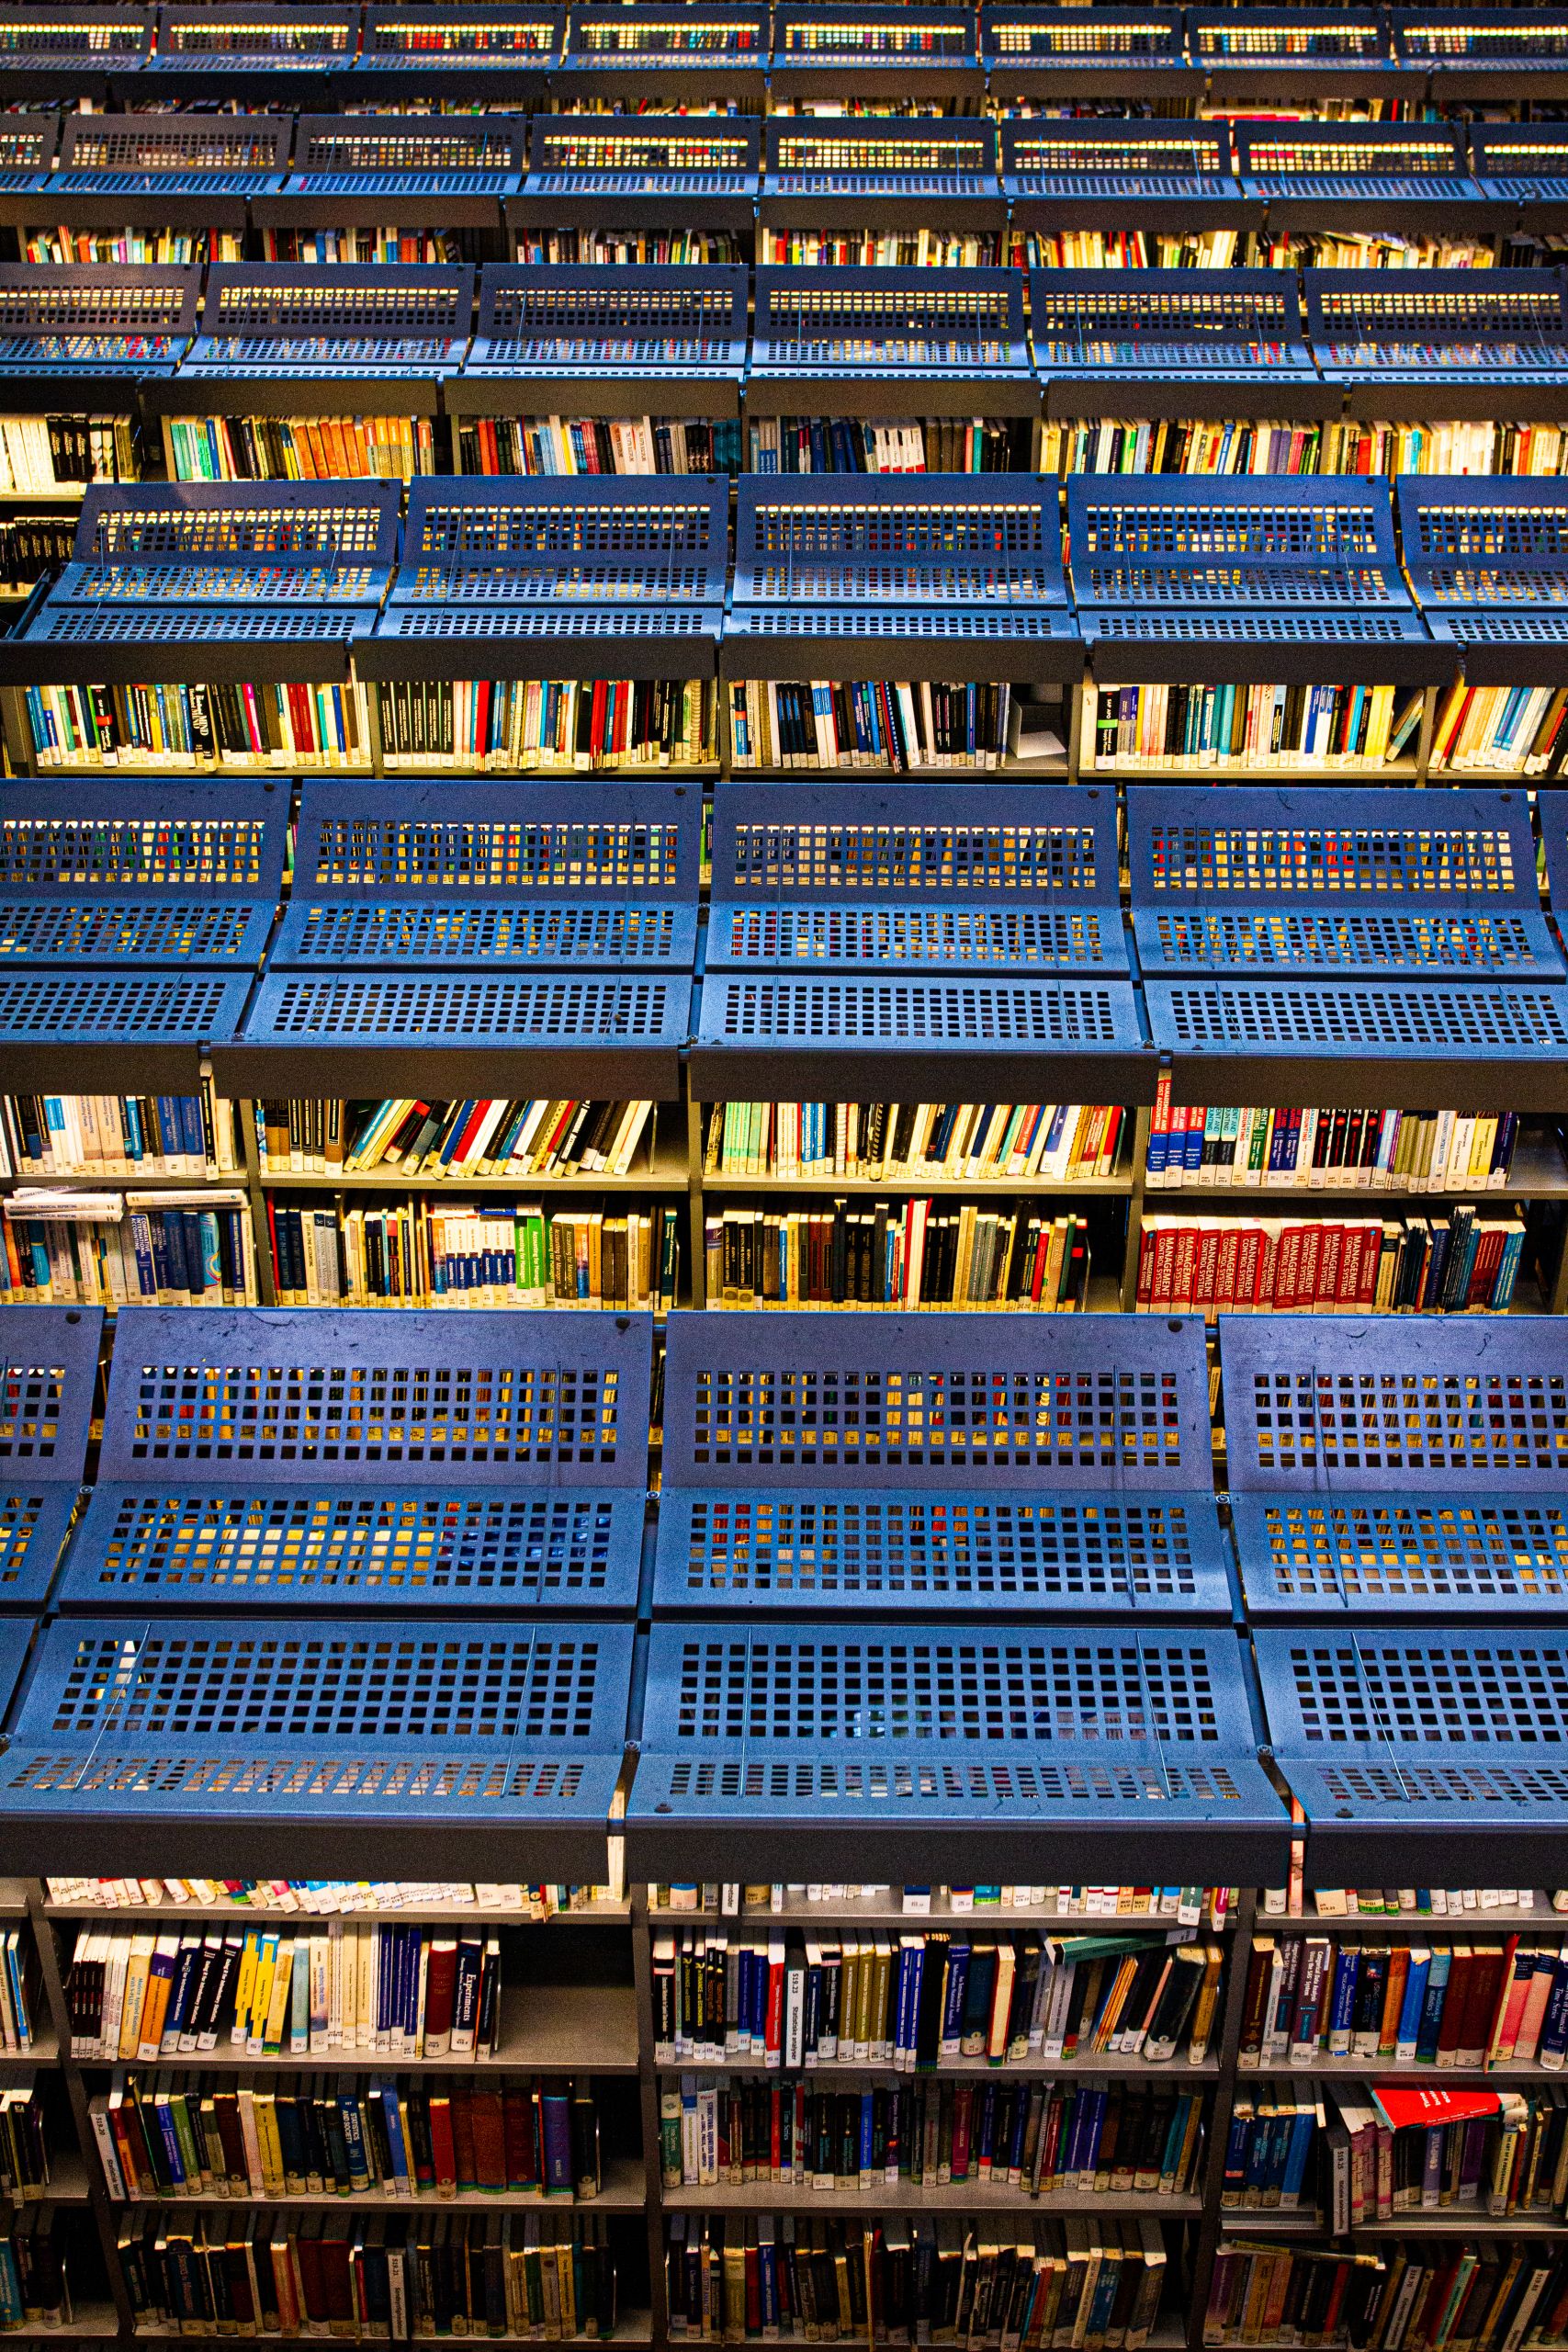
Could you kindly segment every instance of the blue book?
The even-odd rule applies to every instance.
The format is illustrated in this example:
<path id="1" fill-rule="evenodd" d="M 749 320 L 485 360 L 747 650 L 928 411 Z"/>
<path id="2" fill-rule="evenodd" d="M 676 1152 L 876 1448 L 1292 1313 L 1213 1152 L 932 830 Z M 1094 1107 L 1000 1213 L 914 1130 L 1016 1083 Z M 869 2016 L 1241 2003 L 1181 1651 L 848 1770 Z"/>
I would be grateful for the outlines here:
<path id="1" fill-rule="evenodd" d="M 1315 2114 L 1309 2109 L 1303 2109 L 1290 2119 L 1290 2134 L 1280 2184 L 1280 2200 L 1282 2207 L 1301 2204 L 1308 2161 L 1315 2135 Z"/>
<path id="2" fill-rule="evenodd" d="M 1558 1954 L 1543 2020 L 1539 2056 L 1543 2064 L 1550 2058 L 1560 2062 L 1568 2045 L 1568 1947 Z"/>
<path id="3" fill-rule="evenodd" d="M 1424 1948 L 1412 1948 L 1396 2033 L 1396 2061 L 1410 2064 L 1415 2058 L 1432 1955 Z"/>
<path id="4" fill-rule="evenodd" d="M 942 2029 L 942 2055 L 955 2056 L 959 2055 L 969 1968 L 970 1949 L 967 1943 L 953 1939 L 949 1948 Z"/>
<path id="5" fill-rule="evenodd" d="M 1445 1947 L 1433 1951 L 1422 2007 L 1416 2053 L 1416 2064 L 1435 2064 L 1446 1989 L 1451 1961 L 1451 1954 Z"/>
<path id="6" fill-rule="evenodd" d="M 1344 1947 L 1337 1953 L 1329 2012 L 1329 2055 L 1346 2055 L 1349 2054 L 1349 2039 L 1359 1978 L 1360 1955 L 1354 1947 Z"/>

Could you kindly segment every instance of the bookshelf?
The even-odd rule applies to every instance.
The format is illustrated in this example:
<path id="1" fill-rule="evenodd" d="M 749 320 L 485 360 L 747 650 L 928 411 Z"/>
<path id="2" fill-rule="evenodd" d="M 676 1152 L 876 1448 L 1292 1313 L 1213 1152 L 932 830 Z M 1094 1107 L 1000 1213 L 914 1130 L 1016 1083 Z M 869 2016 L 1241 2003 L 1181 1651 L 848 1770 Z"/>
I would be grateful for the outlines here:
<path id="1" fill-rule="evenodd" d="M 1178 101 L 1192 106 L 1201 94 L 1202 72 L 1188 45 L 1182 12 L 1165 8 L 1098 8 L 1087 18 L 1069 7 L 1053 8 L 1011 5 L 1010 0 L 985 0 L 980 11 L 981 50 L 990 96 L 1003 105 L 1083 97 Z"/>
<path id="2" fill-rule="evenodd" d="M 0 85 L 9 104 L 87 100 L 102 106 L 128 77 L 139 76 L 149 58 L 154 27 L 153 11 L 83 6 L 56 9 L 10 6 L 0 16 Z"/>
<path id="3" fill-rule="evenodd" d="M 554 105 L 599 107 L 632 99 L 643 109 L 672 112 L 716 103 L 749 114 L 761 114 L 768 93 L 769 8 L 723 0 L 721 5 L 669 6 L 657 0 L 631 0 L 625 7 L 591 4 L 570 8 L 562 53 L 549 78 Z"/>
<path id="4" fill-rule="evenodd" d="M 726 113 L 716 117 L 640 114 L 627 121 L 587 116 L 537 116 L 529 123 L 526 175 L 504 205 L 511 258 L 520 262 L 728 265 L 750 260 L 761 158 L 761 123 L 757 118 Z"/>
<path id="5" fill-rule="evenodd" d="M 226 82 L 250 104 L 259 100 L 285 104 L 307 97 L 320 82 L 352 61 L 359 40 L 358 10 L 351 5 L 266 5 L 265 0 L 227 0 L 224 6 L 198 5 L 193 0 L 172 0 L 157 9 L 154 47 L 144 66 L 145 96 L 152 100 L 204 98 Z"/>
<path id="6" fill-rule="evenodd" d="M 490 111 L 478 115 L 299 115 L 294 128 L 292 170 L 258 196 L 251 212 L 263 259 L 340 266 L 347 262 L 477 263 L 502 258 L 501 206 L 520 183 L 525 153 L 525 117 Z"/>
<path id="7" fill-rule="evenodd" d="M 400 107 L 412 93 L 423 100 L 427 93 L 467 102 L 477 89 L 487 107 L 516 105 L 532 108 L 543 102 L 547 79 L 560 67 L 565 11 L 555 6 L 506 6 L 489 0 L 482 7 L 385 6 L 375 0 L 365 10 L 358 52 L 333 87 L 337 103 L 344 108 Z"/>
<path id="8" fill-rule="evenodd" d="M 5 218 L 16 230 L 20 259 L 53 263 L 175 263 L 241 258 L 253 202 L 280 185 L 288 162 L 291 128 L 288 117 L 232 115 L 191 118 L 172 115 L 67 115 L 60 127 L 58 158 L 52 136 L 30 124 L 12 138 L 28 143 L 26 163 L 19 154 L 4 197 Z"/>

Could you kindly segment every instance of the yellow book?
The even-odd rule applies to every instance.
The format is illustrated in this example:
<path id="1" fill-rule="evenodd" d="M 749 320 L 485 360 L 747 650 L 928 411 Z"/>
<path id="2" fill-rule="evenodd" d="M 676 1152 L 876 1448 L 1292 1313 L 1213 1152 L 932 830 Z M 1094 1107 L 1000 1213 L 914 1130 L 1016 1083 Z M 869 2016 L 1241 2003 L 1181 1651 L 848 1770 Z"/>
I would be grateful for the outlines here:
<path id="1" fill-rule="evenodd" d="M 246 2046 L 251 2054 L 261 2054 L 264 2045 L 265 2025 L 270 2013 L 273 1981 L 276 1971 L 279 1938 L 274 1933 L 265 1933 L 262 1938 L 246 2025 Z"/>
<path id="2" fill-rule="evenodd" d="M 231 2040 L 242 2043 L 246 2037 L 248 2017 L 259 1961 L 261 1942 L 261 1931 L 252 1930 L 244 1935 L 237 1974 Z"/>
<path id="3" fill-rule="evenodd" d="M 1203 1975 L 1195 2004 L 1190 2033 L 1189 2059 L 1198 2064 L 1206 2055 L 1215 2018 L 1224 1954 L 1221 1946 L 1206 1946 Z"/>
<path id="4" fill-rule="evenodd" d="M 263 2028 L 263 2051 L 265 2055 L 277 2055 L 281 2051 L 282 2040 L 288 2029 L 295 1946 L 292 1938 L 283 1938 L 278 1944 L 272 1977 L 268 2005 Z"/>
<path id="5" fill-rule="evenodd" d="M 286 2189 L 286 2171 L 276 2118 L 276 2093 L 272 2088 L 262 2087 L 255 2089 L 254 2106 L 257 2146 L 265 2188 L 267 2195 L 282 2195 Z"/>
<path id="6" fill-rule="evenodd" d="M 132 1935 L 123 1995 L 118 2056 L 122 2060 L 134 2060 L 137 2055 L 154 1943 L 154 1937 L 150 1932 Z"/>

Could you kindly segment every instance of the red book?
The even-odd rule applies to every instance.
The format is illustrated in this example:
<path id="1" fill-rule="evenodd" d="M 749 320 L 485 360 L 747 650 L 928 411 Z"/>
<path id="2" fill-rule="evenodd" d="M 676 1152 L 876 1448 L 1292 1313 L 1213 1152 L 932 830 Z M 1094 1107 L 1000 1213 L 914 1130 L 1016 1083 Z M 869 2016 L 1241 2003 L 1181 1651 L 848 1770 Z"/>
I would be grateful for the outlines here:
<path id="1" fill-rule="evenodd" d="M 456 1938 L 434 1938 L 429 1944 L 426 1974 L 423 2050 L 425 2058 L 444 2057 L 449 2052 L 457 1966 Z M 465 1136 L 475 1128 L 485 1106 L 480 1102 L 465 1126 Z M 461 1144 L 453 1157 L 460 1157 Z"/>
<path id="2" fill-rule="evenodd" d="M 502 2094 L 507 2187 L 511 2189 L 536 2189 L 540 2180 L 540 2161 L 536 2098 L 530 2089 L 515 2082 L 506 2084 Z"/>
<path id="3" fill-rule="evenodd" d="M 471 2191 L 478 2186 L 474 2143 L 472 2107 L 472 2095 L 468 2085 L 455 2086 L 449 2096 L 457 2187 L 459 2191 Z"/>
<path id="4" fill-rule="evenodd" d="M 437 2195 L 455 2194 L 457 2180 L 457 2159 L 450 2099 L 446 2093 L 433 2092 L 428 2102 L 430 2139 Z"/>
<path id="5" fill-rule="evenodd" d="M 1443 2090 L 1434 2086 L 1378 2084 L 1371 2087 L 1372 2101 L 1390 2129 L 1429 2128 L 1486 2118 L 1497 2113 L 1500 2104 L 1498 2093 L 1485 2089 Z"/>

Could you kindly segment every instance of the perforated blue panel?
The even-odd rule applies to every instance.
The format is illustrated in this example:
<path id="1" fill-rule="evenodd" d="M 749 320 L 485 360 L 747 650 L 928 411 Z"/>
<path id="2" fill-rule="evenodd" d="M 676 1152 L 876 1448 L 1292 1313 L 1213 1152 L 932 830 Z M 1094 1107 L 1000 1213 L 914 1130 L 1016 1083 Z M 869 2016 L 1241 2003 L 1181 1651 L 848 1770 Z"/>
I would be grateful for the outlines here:
<path id="1" fill-rule="evenodd" d="M 182 779 L 155 784 L 74 782 L 67 787 L 9 785 L 0 789 L 0 964 L 96 967 L 110 963 L 231 969 L 260 959 L 280 890 L 288 798 L 254 786 L 195 784 Z"/>
<path id="2" fill-rule="evenodd" d="M 347 198 L 487 198 L 495 200 L 520 186 L 526 129 L 525 117 L 492 114 L 420 118 L 399 114 L 354 116 L 300 115 L 295 130 L 294 170 L 284 191 L 285 204 L 276 209 L 277 219 L 305 219 L 310 207 L 326 203 L 321 219 L 330 219 L 333 201 Z"/>
<path id="3" fill-rule="evenodd" d="M 1390 17 L 1400 59 L 1432 71 L 1438 96 L 1446 96 L 1451 80 L 1506 74 L 1538 76 L 1562 72 L 1568 63 L 1568 28 L 1552 12 L 1504 8 L 1490 10 L 1479 23 L 1443 10 L 1409 7 L 1391 10 Z"/>
<path id="4" fill-rule="evenodd" d="M 248 1829 L 309 1835 L 377 1826 L 408 1838 L 412 1857 L 460 1850 L 463 1829 L 514 1832 L 519 1854 L 548 1857 L 573 1877 L 604 1878 L 604 1826 L 621 1761 L 632 1643 L 630 1628 L 568 1622 L 538 1629 L 478 1617 L 460 1623 L 378 1625 L 332 1617 L 296 1627 L 243 1614 L 135 1623 L 112 1619 L 57 1620 L 41 1639 L 14 1718 L 12 1742 L 0 1766 L 0 1812 L 13 1852 L 37 1854 L 67 1825 L 91 1851 L 134 1824 L 144 1852 L 161 1828 L 186 1853 L 203 1825 L 217 1838 Z"/>
<path id="5" fill-rule="evenodd" d="M 0 1618 L 0 1722 L 21 1676 L 33 1627 L 31 1620 L 15 1620 L 9 1623 Z"/>
<path id="6" fill-rule="evenodd" d="M 976 117 L 882 119 L 858 116 L 849 120 L 822 121 L 778 117 L 768 120 L 761 191 L 763 215 L 777 206 L 804 199 L 819 208 L 822 198 L 846 208 L 850 219 L 865 200 L 910 200 L 975 211 L 975 226 L 1001 210 L 996 126 Z"/>
<path id="7" fill-rule="evenodd" d="M 1424 1321 L 1404 1317 L 1357 1316 L 1258 1326 L 1248 1318 L 1221 1318 L 1221 1355 L 1229 1477 L 1236 1537 L 1249 1610 L 1258 1617 L 1353 1611 L 1379 1615 L 1557 1614 L 1568 1594 L 1568 1516 L 1562 1500 L 1568 1474 L 1568 1341 L 1553 1317 Z"/>
<path id="8" fill-rule="evenodd" d="M 672 380 L 739 382 L 747 360 L 747 275 L 739 268 L 491 265 L 483 269 L 479 291 L 479 327 L 464 372 L 466 378 L 582 379 L 585 386 L 605 377 L 661 383 Z"/>
<path id="9" fill-rule="evenodd" d="M 529 169 L 522 192 L 526 198 L 694 198 L 719 202 L 754 199 L 760 170 L 760 125 L 755 119 L 728 115 L 710 119 L 638 115 L 634 122 L 600 123 L 591 117 L 538 117 L 530 124 Z"/>
<path id="10" fill-rule="evenodd" d="M 803 75 L 830 74 L 837 81 L 861 74 L 909 73 L 917 86 L 942 73 L 979 69 L 975 13 L 964 7 L 855 6 L 851 8 L 794 4 L 794 0 L 782 0 L 773 9 L 771 73 L 786 91 Z"/>
<path id="11" fill-rule="evenodd" d="M 1471 163 L 1479 186 L 1494 203 L 1519 205 L 1526 225 L 1535 226 L 1561 220 L 1568 201 L 1568 135 L 1560 122 L 1488 124 L 1474 122 L 1470 129 Z"/>
<path id="12" fill-rule="evenodd" d="M 51 1306 L 0 1307 L 0 1609 L 40 1605 L 48 1591 L 83 1477 L 97 1374 L 104 1316 L 98 1308 L 68 1309 Z M 0 1650 L 0 1686 L 5 1684 L 4 1652 Z"/>
<path id="13" fill-rule="evenodd" d="M 1303 340 L 1295 287 L 1290 273 L 1275 270 L 1107 269 L 1089 271 L 1033 270 L 1030 275 L 1031 331 L 1037 367 L 1046 381 L 1100 383 L 1117 379 L 1247 384 L 1266 374 L 1270 392 L 1276 384 L 1317 382 L 1316 371 Z"/>
<path id="14" fill-rule="evenodd" d="M 217 208 L 208 220 L 243 222 L 243 206 L 250 198 L 280 188 L 288 162 L 290 128 L 288 119 L 220 114 L 198 116 L 98 113 L 67 115 L 62 128 L 58 169 L 33 184 L 51 199 L 41 215 L 46 219 L 83 217 L 79 209 L 105 198 L 143 210 L 148 201 L 186 205 L 197 198 Z"/>
<path id="15" fill-rule="evenodd" d="M 911 377 L 934 384 L 983 379 L 987 401 L 1006 383 L 1031 384 L 1020 273 L 1007 269 L 802 268 L 760 268 L 755 277 L 755 315 L 749 386 L 755 396 L 775 379 L 782 388 L 810 383 L 861 385 Z"/>
<path id="16" fill-rule="evenodd" d="M 1111 88 L 1138 77 L 1134 85 L 1141 94 L 1148 77 L 1158 76 L 1158 87 L 1174 73 L 1190 80 L 1192 71 L 1186 49 L 1182 11 L 1171 9 L 1097 8 L 1091 17 L 1079 17 L 1074 8 L 999 5 L 988 0 L 980 11 L 981 52 L 992 87 L 1052 86 L 1053 77 L 1066 89 L 1079 86 L 1075 77 L 1089 73 L 1104 76 Z"/>
<path id="17" fill-rule="evenodd" d="M 1433 122 L 1318 122 L 1308 119 L 1282 124 L 1238 121 L 1234 128 L 1237 172 L 1246 193 L 1269 206 L 1270 225 L 1380 223 L 1386 232 L 1389 205 L 1410 206 L 1416 217 L 1484 218 L 1487 193 L 1467 173 L 1464 130 L 1461 126 Z"/>
<path id="18" fill-rule="evenodd" d="M 65 1608 L 231 1606 L 631 1610 L 636 1604 L 648 1469 L 646 1400 L 651 1368 L 651 1324 L 645 1315 L 506 1313 L 241 1311 L 190 1317 L 130 1308 L 119 1317 L 97 1486 L 72 1544 L 60 1597 Z"/>
<path id="19" fill-rule="evenodd" d="M 1528 1872 L 1560 1854 L 1568 1826 L 1568 1634 L 1541 1631 L 1402 1629 L 1396 1631 L 1262 1630 L 1254 1638 L 1275 1758 L 1306 1815 L 1309 1883 L 1382 1883 L 1395 1863 L 1419 1883 L 1490 1869 L 1531 1884 Z"/>
<path id="20" fill-rule="evenodd" d="M 123 374 L 143 377 L 168 376 L 187 348 L 195 325 L 201 277 L 197 266 L 0 264 L 0 383 L 21 377 L 47 379 Z"/>
<path id="21" fill-rule="evenodd" d="M 210 970 L 0 970 L 0 1084 L 29 1091 L 58 1087 L 63 1052 L 72 1056 L 71 1076 L 84 1091 L 121 1090 L 195 1093 L 206 1048 L 238 1031 L 249 984 Z"/>
<path id="22" fill-rule="evenodd" d="M 1480 386 L 1505 401 L 1524 388 L 1557 387 L 1568 381 L 1568 282 L 1557 269 L 1309 271 L 1305 275 L 1309 334 L 1319 367 L 1333 382 L 1372 394 L 1403 384 L 1450 397 L 1455 385 Z"/>
<path id="23" fill-rule="evenodd" d="M 299 821 L 294 887 L 270 967 L 392 966 L 400 970 L 513 967 L 690 968 L 695 950 L 700 801 L 676 786 L 584 783 L 573 786 L 353 785 L 328 781 L 305 786 Z"/>
<path id="24" fill-rule="evenodd" d="M 1202 123 L 1009 118 L 1001 123 L 1001 183 L 1016 225 L 1106 221 L 1111 213 L 1135 226 L 1145 220 L 1168 228 L 1177 218 L 1172 206 L 1201 226 L 1241 225 L 1258 217 L 1258 207 L 1247 203 L 1231 170 L 1229 127 L 1222 120 Z"/>
<path id="25" fill-rule="evenodd" d="M 569 12 L 561 62 L 569 75 L 580 75 L 592 86 L 617 75 L 632 78 L 667 72 L 683 79 L 716 75 L 730 90 L 761 79 L 768 63 L 768 10 L 761 6 L 736 5 L 734 0 L 701 0 L 699 5 L 667 6 L 660 0 L 628 0 L 622 6 L 574 5 Z"/>
<path id="26" fill-rule="evenodd" d="M 866 1871 L 929 1870 L 933 1878 L 976 1860 L 977 1831 L 997 1864 L 1029 1855 L 1044 1870 L 1092 1835 L 1110 1865 L 1205 1854 L 1209 1868 L 1243 1876 L 1281 1859 L 1285 1817 L 1258 1763 L 1235 1639 L 1228 1632 L 1043 1630 L 1003 1619 L 982 1629 L 757 1631 L 712 1623 L 656 1625 L 651 1640 L 639 1764 L 626 1815 L 628 1871 L 657 1879 L 679 1853 L 699 1876 L 769 1851 L 779 1869 L 827 1868 L 857 1850 Z"/>
<path id="27" fill-rule="evenodd" d="M 993 1320 L 962 1314 L 834 1317 L 770 1312 L 670 1319 L 655 1610 L 712 1612 L 737 1609 L 908 1616 L 1141 1611 L 1144 1614 L 1225 1614 L 1229 1592 L 1209 1474 L 1207 1383 L 1201 1324 L 1090 1316 L 1041 1330 L 1010 1317 L 1000 1351 Z"/>
<path id="28" fill-rule="evenodd" d="M 327 268 L 265 263 L 214 265 L 209 270 L 199 334 L 186 363 L 185 375 L 251 378 L 374 377 L 411 380 L 457 371 L 467 351 L 472 316 L 474 272 L 465 267 L 335 265 Z"/>

